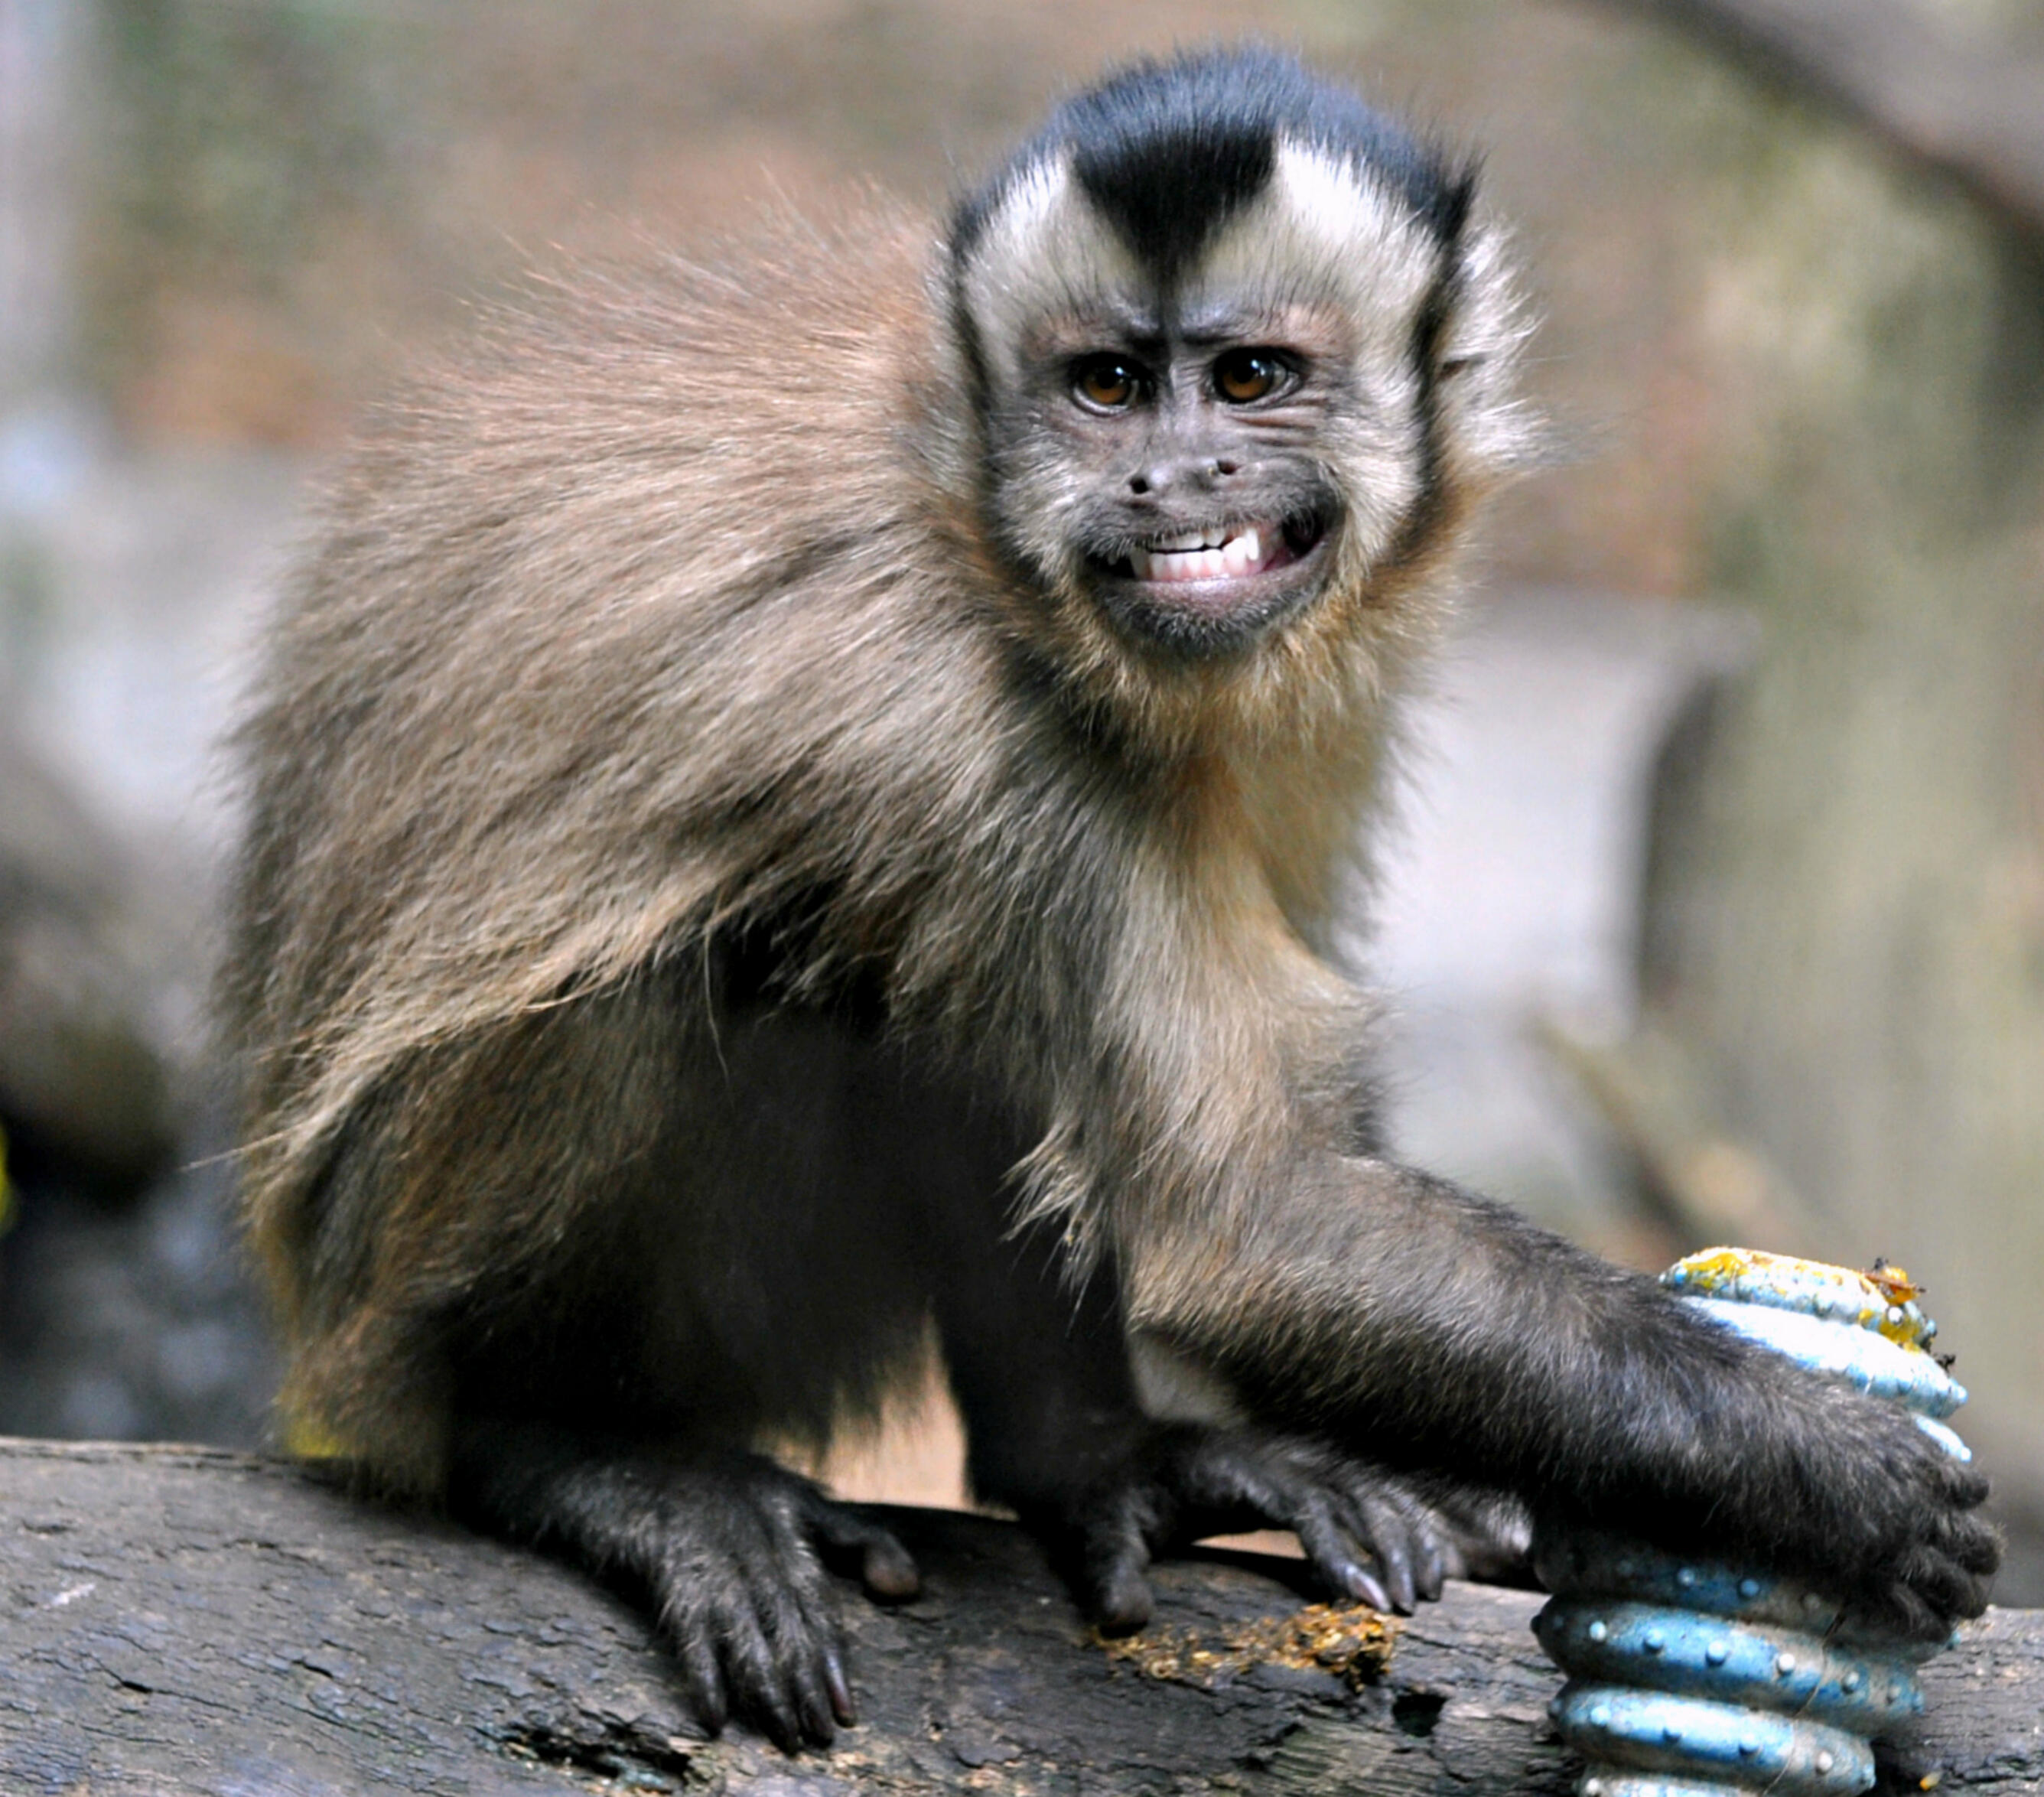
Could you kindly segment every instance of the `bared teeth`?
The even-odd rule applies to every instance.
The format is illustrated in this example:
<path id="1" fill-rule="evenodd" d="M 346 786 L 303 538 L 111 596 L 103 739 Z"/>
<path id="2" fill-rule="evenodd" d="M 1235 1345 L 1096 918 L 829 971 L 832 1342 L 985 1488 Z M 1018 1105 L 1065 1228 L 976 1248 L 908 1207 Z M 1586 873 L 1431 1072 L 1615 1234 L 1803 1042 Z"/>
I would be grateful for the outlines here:
<path id="1" fill-rule="evenodd" d="M 1239 578 L 1262 572 L 1278 558 L 1283 540 L 1275 525 L 1262 523 L 1176 533 L 1131 551 L 1131 569 L 1137 579 L 1161 582 Z"/>

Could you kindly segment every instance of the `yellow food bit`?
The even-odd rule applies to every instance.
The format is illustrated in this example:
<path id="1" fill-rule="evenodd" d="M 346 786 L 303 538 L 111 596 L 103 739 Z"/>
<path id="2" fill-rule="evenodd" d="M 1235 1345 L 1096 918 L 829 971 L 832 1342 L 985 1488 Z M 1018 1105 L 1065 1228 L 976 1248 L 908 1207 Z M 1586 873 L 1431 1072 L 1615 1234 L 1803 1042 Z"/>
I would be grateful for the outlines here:
<path id="1" fill-rule="evenodd" d="M 1283 1665 L 1296 1669 L 1331 1673 L 1357 1688 L 1375 1679 L 1389 1663 L 1397 1624 L 1368 1606 L 1344 1607 L 1316 1603 L 1283 1617 L 1260 1618 L 1232 1628 L 1212 1641 L 1189 1631 L 1158 1627 L 1124 1638 L 1107 1638 L 1093 1630 L 1090 1638 L 1113 1659 L 1129 1661 L 1147 1676 L 1210 1688 L 1262 1665 Z"/>

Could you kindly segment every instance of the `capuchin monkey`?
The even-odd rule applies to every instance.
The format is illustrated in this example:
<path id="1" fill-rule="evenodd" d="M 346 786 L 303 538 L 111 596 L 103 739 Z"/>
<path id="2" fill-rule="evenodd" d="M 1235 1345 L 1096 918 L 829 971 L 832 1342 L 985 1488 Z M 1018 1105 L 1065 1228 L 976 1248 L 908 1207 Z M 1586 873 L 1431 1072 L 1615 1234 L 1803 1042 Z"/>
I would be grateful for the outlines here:
<path id="1" fill-rule="evenodd" d="M 1367 1066 L 1371 1005 L 1329 958 L 1403 690 L 1437 634 L 1471 506 L 1525 455 L 1530 428 L 1514 386 L 1524 326 L 1498 231 L 1473 210 L 1471 171 L 1283 57 L 1251 49 L 1135 63 L 1071 101 L 943 225 L 877 202 L 836 222 L 772 221 L 707 259 L 566 275 L 383 410 L 337 483 L 322 535 L 275 618 L 241 750 L 249 788 L 225 1006 L 244 1070 L 246 1204 L 292 1344 L 286 1406 L 391 1488 L 646 1588 L 706 1728 L 736 1716 L 793 1749 L 854 1719 L 824 1563 L 898 1596 L 917 1575 L 897 1542 L 764 1453 L 868 1418 L 936 1338 L 968 1430 L 972 1488 L 1042 1532 L 1104 1626 L 1142 1623 L 1150 1557 L 1217 1530 L 1291 1528 L 1333 1593 L 1404 1611 L 1470 1563 L 1484 1519 L 1590 1523 L 1793 1571 L 1920 1632 L 1980 1612 L 1997 1553 L 1980 1480 L 1900 1414 L 1700 1321 L 1654 1286 L 1386 1154 Z"/>

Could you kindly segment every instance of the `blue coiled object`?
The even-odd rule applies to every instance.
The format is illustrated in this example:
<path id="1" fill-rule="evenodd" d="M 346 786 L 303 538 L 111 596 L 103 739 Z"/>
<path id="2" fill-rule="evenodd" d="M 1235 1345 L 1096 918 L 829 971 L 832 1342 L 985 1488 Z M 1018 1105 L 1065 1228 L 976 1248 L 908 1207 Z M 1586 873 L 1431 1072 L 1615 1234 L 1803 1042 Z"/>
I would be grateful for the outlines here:
<path id="1" fill-rule="evenodd" d="M 1765 1791 L 1783 1797 L 1846 1797 L 1874 1784 L 1871 1739 L 1923 1707 L 1915 1667 L 1938 1649 L 1850 1628 L 1838 1599 L 1789 1580 L 1697 1559 L 1683 1559 L 1602 1533 L 1584 1531 L 1541 1542 L 1538 1572 L 1554 1596 L 1532 1623 L 1543 1648 L 1570 1676 L 1550 1709 L 1561 1734 L 1588 1762 L 1576 1787 L 1581 1797 L 1727 1797 Z M 1966 1396 L 1927 1350 L 1935 1333 L 1900 1273 L 1869 1274 L 1754 1252 L 1719 1248 L 1685 1259 L 1662 1281 L 1712 1318 L 1808 1365 L 1906 1406 L 1949 1452 L 1970 1457 L 1961 1440 L 1942 1422 Z"/>

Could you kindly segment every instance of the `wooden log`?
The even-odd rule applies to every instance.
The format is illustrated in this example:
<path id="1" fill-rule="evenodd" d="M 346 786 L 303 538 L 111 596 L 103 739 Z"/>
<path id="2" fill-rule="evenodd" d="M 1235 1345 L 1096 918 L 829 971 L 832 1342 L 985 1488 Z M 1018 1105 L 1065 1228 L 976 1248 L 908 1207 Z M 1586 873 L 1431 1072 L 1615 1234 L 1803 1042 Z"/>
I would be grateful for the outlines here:
<path id="1" fill-rule="evenodd" d="M 1527 1633 L 1536 1595 L 1466 1585 L 1405 1622 L 1304 1605 L 1296 1562 L 1215 1553 L 1158 1569 L 1158 1618 L 1143 1637 L 1111 1645 L 1089 1636 L 1034 1542 L 1015 1526 L 947 1511 L 889 1513 L 924 1568 L 925 1594 L 893 1610 L 843 1594 L 863 1722 L 831 1752 L 789 1759 L 740 1730 L 705 1743 L 677 1702 L 669 1660 L 630 1604 L 556 1566 L 427 1518 L 359 1502 L 313 1468 L 186 1447 L 0 1442 L 0 1791 L 120 1797 L 355 1797 L 681 1791 L 802 1797 L 850 1793 L 1461 1792 L 1561 1792 L 1574 1772 L 1545 1717 L 1558 1680 Z M 2044 1612 L 1994 1611 L 1928 1671 L 1933 1707 L 1914 1762 L 1940 1768 L 1945 1788 L 2011 1792 L 2044 1788 Z"/>

